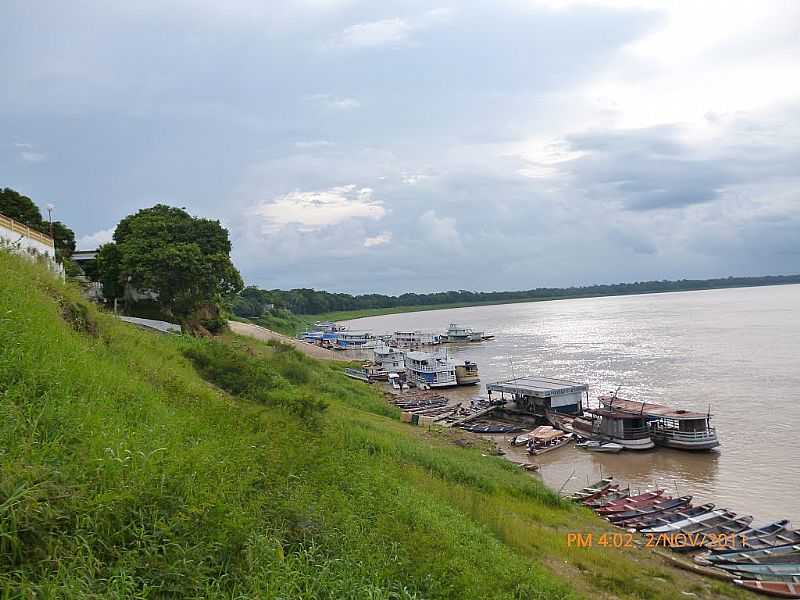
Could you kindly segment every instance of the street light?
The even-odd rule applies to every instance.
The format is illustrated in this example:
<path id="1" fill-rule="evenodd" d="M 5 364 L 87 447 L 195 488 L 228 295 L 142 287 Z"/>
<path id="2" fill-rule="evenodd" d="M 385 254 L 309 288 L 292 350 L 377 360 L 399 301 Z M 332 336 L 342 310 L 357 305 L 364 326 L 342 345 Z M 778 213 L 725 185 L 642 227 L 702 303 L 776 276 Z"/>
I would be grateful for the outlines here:
<path id="1" fill-rule="evenodd" d="M 53 229 L 52 212 L 55 208 L 53 204 L 49 203 L 46 206 L 48 212 L 50 237 L 54 239 Z"/>

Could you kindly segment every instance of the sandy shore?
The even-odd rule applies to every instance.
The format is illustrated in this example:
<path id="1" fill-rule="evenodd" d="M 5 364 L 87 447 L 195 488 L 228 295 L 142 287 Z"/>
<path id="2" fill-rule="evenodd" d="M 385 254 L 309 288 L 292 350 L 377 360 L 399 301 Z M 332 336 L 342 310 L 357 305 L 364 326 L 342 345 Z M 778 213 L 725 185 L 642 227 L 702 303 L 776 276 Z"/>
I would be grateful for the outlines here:
<path id="1" fill-rule="evenodd" d="M 347 356 L 310 344 L 303 342 L 256 325 L 234 321 L 229 321 L 230 330 L 237 334 L 250 337 L 264 341 L 275 340 L 290 345 L 302 352 L 316 359 L 329 360 L 348 360 Z"/>

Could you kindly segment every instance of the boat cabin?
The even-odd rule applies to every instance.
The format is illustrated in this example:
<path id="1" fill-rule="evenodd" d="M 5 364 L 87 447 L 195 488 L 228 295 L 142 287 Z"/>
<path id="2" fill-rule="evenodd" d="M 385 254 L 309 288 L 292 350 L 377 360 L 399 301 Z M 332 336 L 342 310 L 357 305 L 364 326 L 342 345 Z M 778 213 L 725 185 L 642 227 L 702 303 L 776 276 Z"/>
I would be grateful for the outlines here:
<path id="1" fill-rule="evenodd" d="M 500 396 L 503 401 L 509 395 L 519 409 L 540 417 L 546 417 L 547 413 L 551 412 L 569 415 L 577 415 L 581 413 L 584 399 L 588 394 L 588 385 L 572 381 L 542 377 L 526 376 L 488 384 L 487 389 L 491 402 L 493 393 Z"/>
<path id="2" fill-rule="evenodd" d="M 440 387 L 448 387 L 457 385 L 455 370 L 455 362 L 445 354 L 412 351 L 405 354 L 405 363 L 407 380 L 419 386 Z"/>
<path id="3" fill-rule="evenodd" d="M 639 414 L 623 412 L 608 408 L 598 408 L 594 409 L 586 408 L 583 416 L 574 420 L 572 424 L 574 431 L 580 435 L 595 440 L 621 444 L 625 449 L 636 450 L 646 450 L 654 447 L 649 426 L 645 418 Z"/>

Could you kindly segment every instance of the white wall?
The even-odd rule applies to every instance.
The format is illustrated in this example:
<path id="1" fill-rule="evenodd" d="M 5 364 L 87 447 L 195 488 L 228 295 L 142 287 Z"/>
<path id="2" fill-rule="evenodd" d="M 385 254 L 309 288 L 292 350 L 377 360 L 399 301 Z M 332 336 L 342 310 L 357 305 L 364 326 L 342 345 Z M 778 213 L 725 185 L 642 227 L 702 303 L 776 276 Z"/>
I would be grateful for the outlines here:
<path id="1" fill-rule="evenodd" d="M 55 251 L 53 245 L 44 243 L 41 239 L 36 239 L 24 233 L 24 230 L 21 231 L 22 226 L 17 227 L 16 223 L 12 225 L 9 219 L 1 215 L 2 219 L 0 222 L 0 248 L 7 250 L 34 260 L 38 258 L 46 262 L 49 268 L 53 271 L 63 276 L 63 266 L 55 262 Z"/>

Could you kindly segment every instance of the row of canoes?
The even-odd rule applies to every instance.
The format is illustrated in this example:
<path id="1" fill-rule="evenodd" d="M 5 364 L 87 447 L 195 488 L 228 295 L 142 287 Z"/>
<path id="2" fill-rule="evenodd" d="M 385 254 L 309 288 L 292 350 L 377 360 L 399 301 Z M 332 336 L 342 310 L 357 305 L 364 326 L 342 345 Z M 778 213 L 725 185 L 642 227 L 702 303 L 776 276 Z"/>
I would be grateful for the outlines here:
<path id="1" fill-rule="evenodd" d="M 717 508 L 712 503 L 693 507 L 691 495 L 673 498 L 658 490 L 635 495 L 606 478 L 571 495 L 571 499 L 590 508 L 616 525 L 645 535 L 649 546 L 666 546 L 677 552 L 703 551 L 693 558 L 696 563 L 712 569 L 743 587 L 765 594 L 785 598 L 800 598 L 800 530 L 792 530 L 787 519 L 752 528 L 752 517 L 739 515 L 729 510 Z"/>

